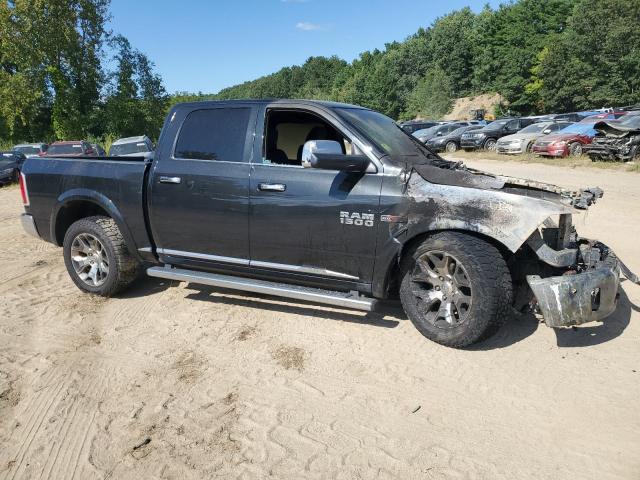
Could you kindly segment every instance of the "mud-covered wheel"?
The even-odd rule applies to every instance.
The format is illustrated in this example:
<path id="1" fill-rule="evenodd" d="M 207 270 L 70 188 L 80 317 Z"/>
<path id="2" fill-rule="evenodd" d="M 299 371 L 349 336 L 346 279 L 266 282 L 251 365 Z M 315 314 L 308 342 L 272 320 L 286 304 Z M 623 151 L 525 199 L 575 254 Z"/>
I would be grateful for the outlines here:
<path id="1" fill-rule="evenodd" d="M 72 224 L 67 231 L 64 238 L 63 247 L 64 260 L 68 272 L 74 282 L 81 290 L 106 297 L 114 295 L 125 288 L 137 277 L 139 265 L 129 252 L 119 228 L 113 219 L 103 216 L 94 216 L 79 220 Z"/>
<path id="2" fill-rule="evenodd" d="M 568 148 L 569 152 L 569 155 L 577 157 L 582 156 L 583 152 L 583 147 L 581 143 L 577 142 L 572 142 L 574 143 L 569 144 Z"/>
<path id="3" fill-rule="evenodd" d="M 446 143 L 445 148 L 446 152 L 453 153 L 451 152 L 455 152 L 458 150 L 458 146 L 457 145 L 454 141 L 451 141 Z"/>
<path id="4" fill-rule="evenodd" d="M 486 140 L 484 144 L 484 149 L 488 151 L 495 151 L 496 149 L 497 142 L 496 139 L 490 138 Z"/>
<path id="5" fill-rule="evenodd" d="M 457 232 L 441 232 L 429 237 L 406 254 L 402 262 L 400 296 L 404 310 L 416 328 L 426 337 L 442 345 L 453 347 L 462 347 L 470 345 L 491 335 L 506 321 L 511 310 L 512 298 L 512 281 L 505 260 L 495 246 L 475 237 Z"/>

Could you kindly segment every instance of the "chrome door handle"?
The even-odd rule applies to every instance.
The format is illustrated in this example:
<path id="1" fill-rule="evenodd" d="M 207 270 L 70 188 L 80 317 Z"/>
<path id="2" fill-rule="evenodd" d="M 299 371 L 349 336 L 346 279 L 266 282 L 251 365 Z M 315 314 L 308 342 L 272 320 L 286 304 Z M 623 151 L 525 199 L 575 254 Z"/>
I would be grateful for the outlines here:
<path id="1" fill-rule="evenodd" d="M 181 178 L 179 177 L 160 176 L 159 180 L 160 182 L 161 183 L 176 184 L 180 184 L 181 182 Z"/>
<path id="2" fill-rule="evenodd" d="M 257 188 L 261 191 L 266 191 L 283 192 L 287 189 L 285 184 L 276 184 L 260 183 Z"/>

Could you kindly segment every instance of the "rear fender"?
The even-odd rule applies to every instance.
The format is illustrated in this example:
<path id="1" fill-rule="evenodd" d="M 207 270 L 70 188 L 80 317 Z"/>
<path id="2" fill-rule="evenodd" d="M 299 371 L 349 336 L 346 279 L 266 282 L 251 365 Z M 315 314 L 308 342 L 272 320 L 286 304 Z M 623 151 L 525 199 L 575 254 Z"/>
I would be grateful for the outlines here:
<path id="1" fill-rule="evenodd" d="M 76 202 L 84 202 L 93 204 L 104 210 L 116 223 L 124 239 L 130 254 L 140 261 L 144 260 L 140 256 L 137 247 L 130 230 L 125 221 L 122 215 L 112 200 L 111 200 L 103 194 L 94 190 L 79 188 L 66 191 L 59 196 L 53 209 L 50 220 L 50 237 L 58 244 L 56 236 L 56 228 L 61 211 L 65 208 Z"/>

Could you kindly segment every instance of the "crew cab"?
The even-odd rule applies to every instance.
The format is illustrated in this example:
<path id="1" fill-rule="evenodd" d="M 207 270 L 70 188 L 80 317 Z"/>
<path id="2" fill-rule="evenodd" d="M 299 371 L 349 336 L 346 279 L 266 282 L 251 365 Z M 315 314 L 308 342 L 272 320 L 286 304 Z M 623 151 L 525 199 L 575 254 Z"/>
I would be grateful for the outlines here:
<path id="1" fill-rule="evenodd" d="M 382 114 L 356 106 L 327 102 L 295 100 L 184 103 L 173 107 L 165 121 L 153 159 L 131 157 L 35 158 L 26 160 L 19 179 L 25 211 L 21 220 L 27 232 L 62 247 L 65 265 L 73 282 L 83 291 L 104 296 L 118 294 L 144 270 L 150 276 L 273 295 L 361 310 L 376 310 L 378 302 L 399 297 L 406 314 L 425 337 L 454 348 L 469 345 L 489 335 L 509 317 L 511 311 L 535 305 L 549 327 L 562 327 L 602 319 L 615 310 L 621 263 L 605 244 L 579 237 L 572 225 L 572 215 L 591 206 L 603 193 L 596 188 L 573 192 L 551 185 L 484 173 L 440 158 Z"/>

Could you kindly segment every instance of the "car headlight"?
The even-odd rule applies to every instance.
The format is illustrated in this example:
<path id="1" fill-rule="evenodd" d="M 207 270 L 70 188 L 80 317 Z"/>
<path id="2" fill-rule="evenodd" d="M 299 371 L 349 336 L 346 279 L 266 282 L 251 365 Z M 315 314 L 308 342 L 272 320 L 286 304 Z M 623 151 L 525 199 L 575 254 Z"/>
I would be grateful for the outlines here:
<path id="1" fill-rule="evenodd" d="M 561 141 L 557 141 L 552 144 L 555 146 L 563 146 L 567 145 L 567 142 L 563 140 Z"/>

